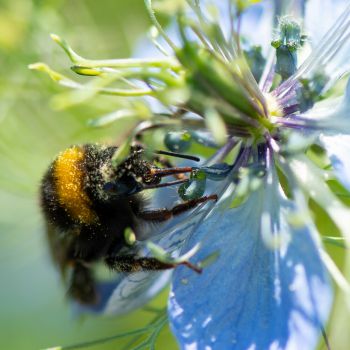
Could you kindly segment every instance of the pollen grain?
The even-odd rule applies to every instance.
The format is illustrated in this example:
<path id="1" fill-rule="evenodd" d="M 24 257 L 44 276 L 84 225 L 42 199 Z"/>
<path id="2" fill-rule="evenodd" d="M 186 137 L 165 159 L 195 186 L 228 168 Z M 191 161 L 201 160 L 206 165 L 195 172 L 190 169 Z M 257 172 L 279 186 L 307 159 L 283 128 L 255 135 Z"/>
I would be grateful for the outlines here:
<path id="1" fill-rule="evenodd" d="M 84 174 L 82 169 L 82 165 L 84 158 L 84 150 L 78 146 L 73 146 L 60 154 L 57 159 L 54 165 L 54 171 L 56 188 L 59 202 L 73 219 L 83 223 L 90 224 L 97 220 L 94 212 L 91 208 L 91 201 L 84 190 Z"/>

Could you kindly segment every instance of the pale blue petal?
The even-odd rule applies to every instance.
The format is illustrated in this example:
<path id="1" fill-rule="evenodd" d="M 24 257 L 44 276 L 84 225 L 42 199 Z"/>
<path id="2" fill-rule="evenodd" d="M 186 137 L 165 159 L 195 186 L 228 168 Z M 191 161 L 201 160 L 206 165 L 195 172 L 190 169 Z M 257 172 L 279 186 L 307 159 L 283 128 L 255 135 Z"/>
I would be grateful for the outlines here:
<path id="1" fill-rule="evenodd" d="M 258 45 L 263 46 L 265 54 L 270 45 L 273 32 L 274 6 L 274 2 L 270 0 L 264 0 L 247 9 L 242 15 L 240 32 L 242 36 L 247 39 L 251 45 Z M 228 2 L 221 0 L 207 0 L 205 1 L 201 1 L 201 7 L 204 13 L 208 14 L 205 8 L 209 8 L 214 4 L 219 12 L 220 26 L 227 39 L 230 35 L 230 18 L 228 8 Z M 134 52 L 134 57 L 165 57 L 153 44 L 149 39 L 141 38 Z M 167 34 L 177 47 L 181 47 L 181 41 L 176 24 L 173 21 L 166 29 Z M 168 51 L 169 55 L 173 54 L 172 51 L 166 43 L 163 38 L 159 38 L 159 42 Z M 254 32 L 250 29 L 254 27 Z M 259 32 L 259 36 L 255 34 Z"/>
<path id="2" fill-rule="evenodd" d="M 280 250 L 269 250 L 262 241 L 260 221 L 265 202 L 264 189 L 259 189 L 240 208 L 227 210 L 223 216 L 209 219 L 193 236 L 189 246 L 202 242 L 203 246 L 196 259 L 201 260 L 215 251 L 221 252 L 219 259 L 203 271 L 202 275 L 198 275 L 186 268 L 178 268 L 174 274 L 173 285 L 169 305 L 169 313 L 172 329 L 180 344 L 182 349 L 216 349 L 220 350 L 233 349 L 314 349 L 320 334 L 320 328 L 327 318 L 332 303 L 332 292 L 318 252 L 319 248 L 313 239 L 314 227 L 291 227 L 287 221 L 288 214 L 293 208 L 289 202 L 275 198 L 275 209 L 280 206 L 281 210 L 274 213 L 272 225 L 275 234 L 282 232 L 290 236 L 291 240 L 289 244 L 283 243 Z"/>
<path id="3" fill-rule="evenodd" d="M 250 7 L 243 13 L 241 21 L 241 28 L 240 33 L 243 38 L 247 39 L 250 45 L 254 45 L 261 46 L 263 49 L 264 55 L 267 55 L 268 50 L 271 48 L 271 41 L 273 36 L 274 10 L 274 5 L 273 1 L 265 0 Z M 220 0 L 219 0 L 221 2 L 225 2 Z"/>
<path id="4" fill-rule="evenodd" d="M 305 21 L 304 25 L 306 33 L 309 35 L 311 44 L 313 47 L 319 44 L 321 40 L 326 33 L 329 28 L 334 24 L 337 19 L 343 12 L 348 4 L 348 0 L 308 0 L 306 2 Z"/>
<path id="5" fill-rule="evenodd" d="M 336 175 L 341 183 L 350 191 L 350 135 L 335 134 L 337 135 L 320 135 L 320 141 L 326 151 L 334 169 Z"/>
<path id="6" fill-rule="evenodd" d="M 271 2 L 274 2 L 276 7 L 276 11 L 279 16 L 294 16 L 292 17 L 298 20 L 302 20 L 304 17 L 305 13 L 305 9 L 307 0 L 275 0 Z"/>
<path id="7" fill-rule="evenodd" d="M 285 96 L 296 88 L 301 78 L 312 79 L 317 73 L 321 72 L 328 77 L 328 82 L 324 88 L 323 93 L 328 89 L 332 87 L 335 82 L 350 71 L 349 55 L 350 41 L 350 6 L 347 6 L 345 10 L 341 14 L 329 28 L 324 36 L 313 49 L 311 53 L 308 57 L 298 69 L 294 75 L 279 86 L 274 92 L 280 97 Z"/>
<path id="8" fill-rule="evenodd" d="M 350 81 L 349 79 L 344 92 L 344 96 L 333 98 L 328 98 L 316 103 L 313 108 L 297 117 L 305 123 L 305 128 L 311 130 L 320 130 L 323 134 L 327 135 L 350 134 Z"/>
<path id="9" fill-rule="evenodd" d="M 266 49 L 270 47 L 270 44 L 272 35 L 274 15 L 274 1 L 268 0 L 263 0 L 258 3 L 252 5 L 245 9 L 241 16 L 241 20 L 240 33 L 242 37 L 248 40 L 251 45 L 259 45 Z M 210 19 L 210 9 L 215 5 L 219 13 L 218 20 L 221 28 L 227 39 L 230 39 L 231 29 L 231 20 L 229 12 L 229 1 L 217 0 L 201 0 L 200 4 L 203 11 Z M 234 17 L 234 22 L 237 21 L 237 17 Z M 251 31 L 253 27 L 255 31 Z M 237 23 L 233 24 L 237 26 Z M 255 34 L 259 32 L 259 35 Z"/>
<path id="10" fill-rule="evenodd" d="M 318 143 L 325 149 L 333 167 L 335 174 L 340 182 L 350 191 L 350 106 L 350 81 L 349 79 L 345 92 L 344 97 L 331 100 L 328 99 L 317 104 L 310 111 L 302 116 L 311 122 L 316 122 L 316 126 L 321 130 L 321 134 L 318 135 Z"/>

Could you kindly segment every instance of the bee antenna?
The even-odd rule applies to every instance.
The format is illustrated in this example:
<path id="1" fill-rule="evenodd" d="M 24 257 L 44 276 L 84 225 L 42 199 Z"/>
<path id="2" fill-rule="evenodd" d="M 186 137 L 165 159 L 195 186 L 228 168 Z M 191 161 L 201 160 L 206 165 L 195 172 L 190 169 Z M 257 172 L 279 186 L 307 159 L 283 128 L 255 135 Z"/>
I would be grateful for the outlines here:
<path id="1" fill-rule="evenodd" d="M 178 153 L 171 152 L 167 151 L 157 150 L 153 152 L 156 154 L 163 155 L 165 155 L 180 158 L 186 159 L 198 162 L 200 161 L 200 158 L 194 156 Z"/>

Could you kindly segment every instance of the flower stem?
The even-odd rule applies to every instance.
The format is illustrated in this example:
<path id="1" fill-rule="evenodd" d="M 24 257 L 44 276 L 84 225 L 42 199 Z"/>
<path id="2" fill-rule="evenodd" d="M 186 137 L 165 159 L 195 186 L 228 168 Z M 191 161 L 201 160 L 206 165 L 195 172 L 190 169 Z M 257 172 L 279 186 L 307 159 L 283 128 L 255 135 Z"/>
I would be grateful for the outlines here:
<path id="1" fill-rule="evenodd" d="M 100 60 L 88 59 L 84 58 L 76 53 L 68 44 L 65 40 L 61 39 L 57 34 L 51 34 L 51 38 L 64 50 L 72 62 L 77 66 L 87 68 L 100 68 L 104 67 L 115 68 L 146 68 L 150 67 L 155 68 L 170 68 L 176 71 L 180 68 L 180 66 L 176 59 L 172 57 L 168 57 L 153 59 L 128 58 L 126 59 L 104 59 Z"/>

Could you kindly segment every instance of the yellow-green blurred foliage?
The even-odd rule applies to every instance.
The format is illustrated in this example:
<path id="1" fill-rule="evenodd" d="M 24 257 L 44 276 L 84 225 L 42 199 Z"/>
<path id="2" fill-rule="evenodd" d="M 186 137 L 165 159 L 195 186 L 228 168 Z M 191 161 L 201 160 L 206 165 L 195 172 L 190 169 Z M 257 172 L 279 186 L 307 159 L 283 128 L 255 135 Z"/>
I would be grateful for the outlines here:
<path id="1" fill-rule="evenodd" d="M 130 55 L 135 44 L 148 28 L 149 24 L 142 0 L 0 0 L 0 205 L 0 276 L 1 280 L 0 297 L 0 349 L 36 349 L 96 339 L 144 326 L 154 316 L 148 311 L 139 311 L 124 317 L 105 317 L 88 316 L 83 319 L 75 318 L 65 300 L 65 291 L 48 256 L 37 194 L 41 176 L 56 153 L 71 144 L 75 143 L 110 140 L 117 140 L 121 125 L 105 130 L 91 130 L 86 125 L 87 120 L 116 109 L 120 101 L 116 98 L 106 97 L 65 110 L 52 109 L 52 98 L 54 94 L 63 93 L 64 89 L 51 82 L 46 75 L 28 70 L 28 64 L 38 61 L 43 61 L 68 75 L 73 75 L 67 68 L 69 64 L 67 57 L 50 39 L 49 34 L 54 32 L 67 39 L 78 52 L 91 58 L 126 57 Z M 176 349 L 169 330 L 164 330 L 157 345 L 161 349 Z M 96 349 L 121 349 L 124 341 L 97 346 Z M 157 306 L 164 305 L 167 296 L 165 292 L 152 304 Z"/>

